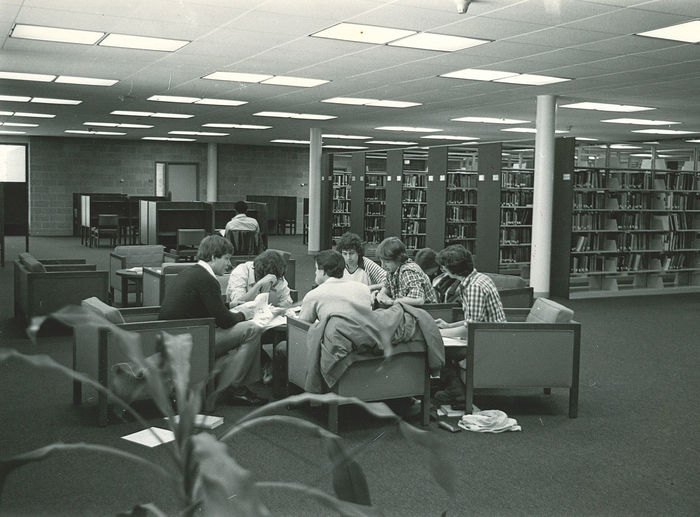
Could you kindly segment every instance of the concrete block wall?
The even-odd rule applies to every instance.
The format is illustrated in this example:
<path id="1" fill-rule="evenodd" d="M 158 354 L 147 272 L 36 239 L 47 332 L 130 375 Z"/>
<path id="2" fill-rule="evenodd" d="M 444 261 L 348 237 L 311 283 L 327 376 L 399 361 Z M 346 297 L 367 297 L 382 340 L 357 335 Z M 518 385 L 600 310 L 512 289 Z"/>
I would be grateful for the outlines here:
<path id="1" fill-rule="evenodd" d="M 185 143 L 83 138 L 31 137 L 29 147 L 30 203 L 31 207 L 30 230 L 31 235 L 72 235 L 73 192 L 91 192 L 122 193 L 130 195 L 155 195 L 155 162 L 198 163 L 200 200 L 206 200 L 207 145 L 202 143 Z M 247 194 L 297 196 L 297 228 L 300 233 L 303 197 L 308 197 L 308 150 L 304 148 L 224 145 L 218 144 L 218 200 L 223 201 L 244 198 Z"/>

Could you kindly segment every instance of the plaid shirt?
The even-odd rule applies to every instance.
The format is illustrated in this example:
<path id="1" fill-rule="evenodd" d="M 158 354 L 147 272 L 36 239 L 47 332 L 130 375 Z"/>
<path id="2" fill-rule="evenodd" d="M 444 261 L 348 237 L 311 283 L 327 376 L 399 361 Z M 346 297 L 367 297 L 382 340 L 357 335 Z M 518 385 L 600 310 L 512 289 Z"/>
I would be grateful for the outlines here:
<path id="1" fill-rule="evenodd" d="M 437 303 L 437 298 L 428 277 L 417 264 L 410 259 L 408 261 L 400 265 L 395 272 L 388 274 L 384 281 L 384 286 L 387 290 L 388 295 L 394 299 L 404 297 L 417 298 L 424 297 L 424 303 Z"/>
<path id="2" fill-rule="evenodd" d="M 498 291 L 495 285 L 490 277 L 484 274 L 479 273 L 474 269 L 461 283 L 459 290 L 461 300 L 464 313 L 465 325 L 471 321 L 502 322 L 506 321 L 505 315 Z"/>

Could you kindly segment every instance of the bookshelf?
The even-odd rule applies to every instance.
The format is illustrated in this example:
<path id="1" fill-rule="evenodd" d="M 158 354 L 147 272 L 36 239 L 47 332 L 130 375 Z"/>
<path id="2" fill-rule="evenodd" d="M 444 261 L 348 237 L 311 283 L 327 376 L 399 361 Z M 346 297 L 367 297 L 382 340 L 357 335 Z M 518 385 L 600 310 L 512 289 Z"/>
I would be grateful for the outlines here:
<path id="1" fill-rule="evenodd" d="M 530 266 L 530 260 L 532 233 L 532 206 L 534 190 L 534 146 L 526 145 L 503 145 L 502 156 L 501 186 L 499 257 L 499 273 L 518 274 Z"/>
<path id="2" fill-rule="evenodd" d="M 364 208 L 362 216 L 362 225 L 363 231 L 357 232 L 370 247 L 376 247 L 386 236 L 386 224 L 385 220 L 386 214 L 387 162 L 386 152 L 373 152 L 365 154 L 364 171 Z"/>
<path id="3" fill-rule="evenodd" d="M 573 175 L 569 275 L 569 298 L 666 293 L 677 291 L 700 291 L 700 173 L 697 166 L 696 150 L 665 145 L 663 152 L 657 151 L 655 144 L 611 144 L 602 146 L 579 146 Z"/>
<path id="4" fill-rule="evenodd" d="M 401 178 L 402 191 L 401 196 L 401 238 L 404 243 L 409 254 L 413 254 L 418 249 L 426 247 L 427 221 L 428 153 L 420 150 L 406 150 L 403 156 L 403 166 Z"/>
<path id="5" fill-rule="evenodd" d="M 331 213 L 332 217 L 331 232 L 332 240 L 351 230 L 351 170 L 347 155 L 335 155 L 333 162 L 332 181 L 332 202 Z"/>
<path id="6" fill-rule="evenodd" d="M 444 246 L 456 244 L 461 244 L 473 254 L 476 252 L 476 224 L 478 172 L 478 148 L 453 147 L 448 149 L 446 178 L 445 227 Z"/>

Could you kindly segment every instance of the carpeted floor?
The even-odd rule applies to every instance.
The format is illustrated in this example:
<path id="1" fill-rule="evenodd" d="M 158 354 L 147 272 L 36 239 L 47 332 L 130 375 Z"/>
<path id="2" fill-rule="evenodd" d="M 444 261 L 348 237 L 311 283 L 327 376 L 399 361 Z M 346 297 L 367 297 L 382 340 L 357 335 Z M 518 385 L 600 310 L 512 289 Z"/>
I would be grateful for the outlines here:
<path id="1" fill-rule="evenodd" d="M 489 516 L 584 516 L 697 515 L 700 508 L 700 446 L 698 442 L 700 403 L 697 393 L 700 388 L 700 294 L 565 301 L 582 325 L 581 389 L 578 419 L 567 418 L 568 395 L 563 389 L 546 396 L 539 391 L 478 393 L 475 402 L 483 409 L 501 409 L 518 420 L 524 431 L 497 435 L 445 432 L 433 423 L 428 429 L 447 444 L 458 467 L 455 498 L 450 499 L 431 479 L 426 467 L 427 456 L 407 444 L 394 428 L 351 408 L 340 408 L 341 433 L 348 446 L 360 450 L 359 461 L 367 476 L 374 504 L 388 516 L 466 515 Z M 95 453 L 87 454 L 59 454 L 46 461 L 23 468 L 9 477 L 0 501 L 0 515 L 40 515 L 85 516 L 114 515 L 139 503 L 155 502 L 167 512 L 174 512 L 174 493 L 162 481 L 136 465 Z M 105 428 L 96 427 L 94 407 L 71 405 L 71 382 L 59 375 L 33 370 L 13 362 L 0 365 L 0 456 L 5 457 L 55 442 L 87 442 L 110 445 L 167 465 L 166 447 L 147 449 L 119 438 L 140 428 L 135 422 L 114 423 Z M 297 481 L 331 491 L 327 461 L 317 439 L 288 426 L 274 424 L 240 436 L 230 444 L 237 460 L 260 480 Z M 70 339 L 55 337 L 31 343 L 12 317 L 12 261 L 24 245 L 24 239 L 9 237 L 6 267 L 0 269 L 0 343 L 27 353 L 45 353 L 70 366 L 71 359 Z M 39 257 L 82 257 L 106 268 L 109 250 L 82 248 L 76 238 L 31 238 L 29 249 Z M 275 516 L 330 515 L 327 509 L 289 492 L 269 491 L 261 495 Z M 272 237 L 270 247 L 290 249 L 297 260 L 297 287 L 304 295 L 313 279 L 313 263 L 299 237 Z M 215 412 L 225 417 L 225 425 L 213 432 L 218 435 L 248 409 L 219 404 Z M 319 423 L 326 421 L 324 408 L 302 408 L 289 413 Z M 142 409 L 154 425 L 160 423 L 153 409 L 146 404 Z"/>

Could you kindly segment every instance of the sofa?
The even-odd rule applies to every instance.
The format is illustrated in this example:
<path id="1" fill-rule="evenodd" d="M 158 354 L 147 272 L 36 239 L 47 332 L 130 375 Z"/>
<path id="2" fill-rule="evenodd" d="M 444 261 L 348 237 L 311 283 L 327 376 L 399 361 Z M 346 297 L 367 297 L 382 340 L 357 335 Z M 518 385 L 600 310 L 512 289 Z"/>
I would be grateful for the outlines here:
<path id="1" fill-rule="evenodd" d="M 70 304 L 80 304 L 81 300 L 93 296 L 106 301 L 108 290 L 108 271 L 98 271 L 95 264 L 85 264 L 85 259 L 37 259 L 31 253 L 25 252 L 19 254 L 14 263 L 14 315 L 24 325 L 28 324 L 33 317 L 46 315 Z"/>
<path id="2" fill-rule="evenodd" d="M 159 307 L 116 308 L 108 305 L 96 298 L 87 298 L 80 303 L 83 308 L 103 317 L 109 322 L 124 330 L 139 334 L 143 355 L 147 357 L 155 353 L 158 336 L 164 332 L 172 335 L 187 334 L 192 336 L 193 344 L 190 360 L 190 382 L 206 382 L 206 395 L 210 395 L 215 387 L 211 375 L 214 365 L 215 322 L 213 318 L 199 318 L 176 320 L 157 320 Z M 129 363 L 129 359 L 121 348 L 116 336 L 107 326 L 85 325 L 74 327 L 73 338 L 73 369 L 91 377 L 106 387 L 111 387 L 116 365 Z M 98 424 L 104 427 L 108 421 L 108 401 L 106 396 L 90 387 L 84 388 L 78 380 L 73 383 L 73 403 L 77 405 L 89 401 L 97 401 L 98 411 Z M 206 411 L 214 408 L 205 404 Z"/>
<path id="3" fill-rule="evenodd" d="M 175 262 L 177 257 L 173 254 L 165 251 L 164 245 L 125 245 L 116 247 L 110 252 L 109 263 L 109 283 L 110 299 L 113 301 L 121 298 L 121 279 L 116 273 L 117 270 L 138 267 L 158 267 L 165 262 Z M 139 287 L 135 281 L 128 284 L 129 293 L 137 293 Z"/>

